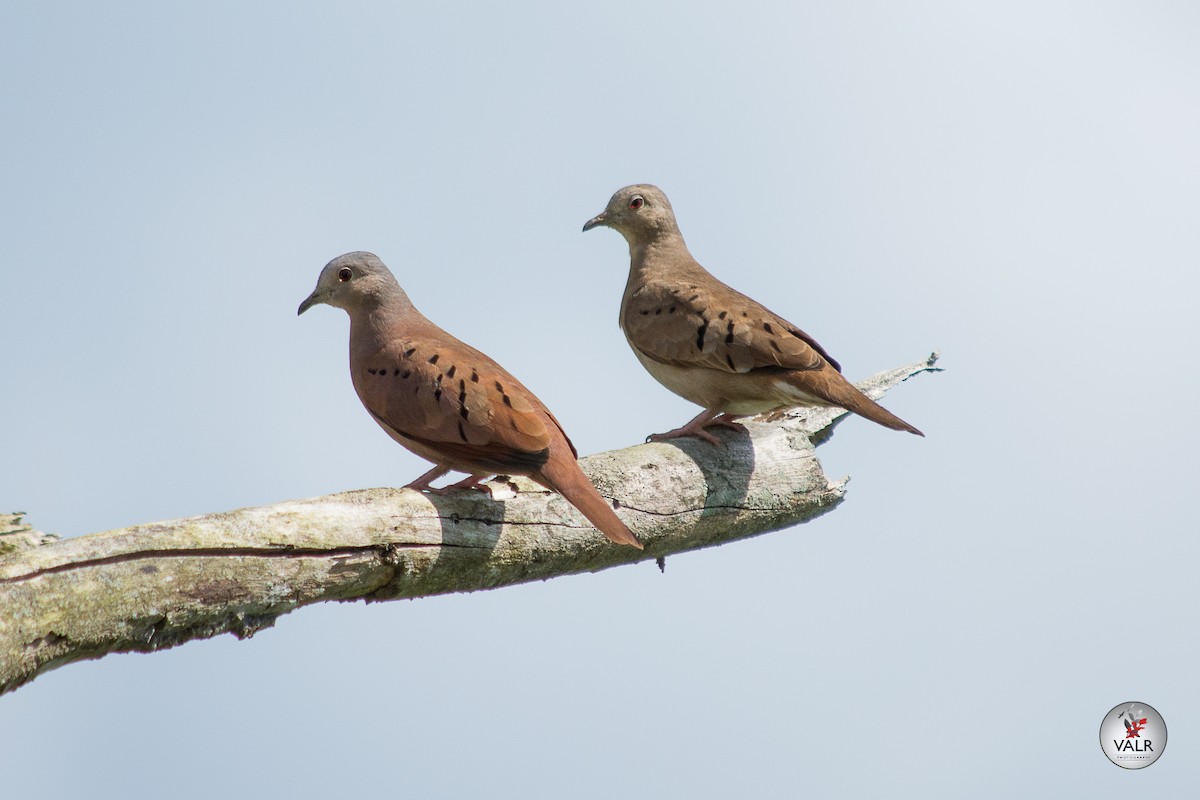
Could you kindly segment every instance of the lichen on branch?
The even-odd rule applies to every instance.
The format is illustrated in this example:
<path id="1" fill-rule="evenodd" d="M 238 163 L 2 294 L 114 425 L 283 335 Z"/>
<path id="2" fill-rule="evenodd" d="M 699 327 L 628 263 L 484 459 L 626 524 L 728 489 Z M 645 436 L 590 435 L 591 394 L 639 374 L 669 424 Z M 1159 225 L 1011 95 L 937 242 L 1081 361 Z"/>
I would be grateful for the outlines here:
<path id="1" fill-rule="evenodd" d="M 582 458 L 584 470 L 646 546 L 644 552 L 608 543 L 565 499 L 524 478 L 497 477 L 486 484 L 487 490 L 428 496 L 408 489 L 369 489 L 133 527 L 62 540 L 20 524 L 21 514 L 0 517 L 0 692 L 10 691 L 51 668 L 113 652 L 152 651 L 227 632 L 246 638 L 297 607 L 328 600 L 384 600 L 488 589 L 644 561 L 742 539 L 808 521 L 836 507 L 844 498 L 846 482 L 827 479 L 814 451 L 847 413 L 838 408 L 791 411 L 774 421 L 747 421 L 746 431 L 722 431 L 720 447 L 691 438 L 641 445 Z M 910 376 L 936 369 L 936 353 L 924 361 L 876 375 L 858 386 L 875 399 Z"/>

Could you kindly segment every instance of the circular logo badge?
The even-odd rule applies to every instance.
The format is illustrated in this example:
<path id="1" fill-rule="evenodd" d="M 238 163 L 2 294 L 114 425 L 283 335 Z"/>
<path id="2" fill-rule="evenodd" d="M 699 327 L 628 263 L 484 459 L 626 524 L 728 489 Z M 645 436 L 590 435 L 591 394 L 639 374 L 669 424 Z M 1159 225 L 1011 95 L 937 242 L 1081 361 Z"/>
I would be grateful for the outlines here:
<path id="1" fill-rule="evenodd" d="M 1162 717 L 1153 707 L 1141 702 L 1131 702 L 1117 705 L 1104 717 L 1100 729 L 1100 742 L 1105 755 L 1117 766 L 1127 769 L 1139 769 L 1151 765 L 1160 757 L 1167 743 L 1167 729 Z"/>

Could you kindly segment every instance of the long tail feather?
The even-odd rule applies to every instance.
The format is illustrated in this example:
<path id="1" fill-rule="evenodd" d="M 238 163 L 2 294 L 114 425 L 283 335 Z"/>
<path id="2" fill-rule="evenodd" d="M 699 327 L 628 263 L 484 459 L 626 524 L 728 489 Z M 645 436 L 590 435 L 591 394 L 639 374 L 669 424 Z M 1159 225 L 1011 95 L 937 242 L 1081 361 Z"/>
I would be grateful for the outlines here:
<path id="1" fill-rule="evenodd" d="M 850 402 L 842 404 L 853 412 L 890 429 L 906 431 L 916 435 L 924 437 L 923 432 L 892 413 L 865 395 L 855 390 L 857 397 L 850 397 Z"/>
<path id="2" fill-rule="evenodd" d="M 612 542 L 642 549 L 643 545 L 615 513 L 607 500 L 600 495 L 574 459 L 559 452 L 550 458 L 540 471 L 529 476 L 534 480 L 559 493 L 573 505 L 602 533 Z"/>
<path id="3" fill-rule="evenodd" d="M 790 376 L 789 382 L 804 391 L 831 404 L 845 408 L 889 429 L 906 431 L 919 436 L 925 436 L 921 431 L 889 411 L 865 395 L 839 373 L 827 367 L 819 372 L 797 372 Z"/>

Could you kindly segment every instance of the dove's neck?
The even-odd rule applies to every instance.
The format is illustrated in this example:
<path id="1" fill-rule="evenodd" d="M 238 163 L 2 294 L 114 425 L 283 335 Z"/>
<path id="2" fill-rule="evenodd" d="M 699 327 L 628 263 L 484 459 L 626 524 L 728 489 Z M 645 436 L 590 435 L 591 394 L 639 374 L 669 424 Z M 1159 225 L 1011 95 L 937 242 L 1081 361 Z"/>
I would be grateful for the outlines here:
<path id="1" fill-rule="evenodd" d="M 399 336 L 405 336 L 408 330 L 420 324 L 425 319 L 415 308 L 404 291 L 397 285 L 390 285 L 377 293 L 363 297 L 359 305 L 351 314 L 351 340 L 354 346 L 372 350 L 378 349 Z"/>
<path id="2" fill-rule="evenodd" d="M 663 233 L 646 241 L 630 244 L 630 269 L 625 292 L 626 299 L 645 284 L 658 281 L 671 281 L 679 278 L 682 273 L 689 273 L 694 269 L 703 271 L 690 253 L 682 237 L 677 231 Z"/>
<path id="3" fill-rule="evenodd" d="M 629 243 L 631 269 L 630 278 L 631 282 L 642 282 L 656 271 L 677 263 L 681 260 L 690 261 L 691 255 L 681 234 L 676 230 L 661 231 L 652 237 Z"/>

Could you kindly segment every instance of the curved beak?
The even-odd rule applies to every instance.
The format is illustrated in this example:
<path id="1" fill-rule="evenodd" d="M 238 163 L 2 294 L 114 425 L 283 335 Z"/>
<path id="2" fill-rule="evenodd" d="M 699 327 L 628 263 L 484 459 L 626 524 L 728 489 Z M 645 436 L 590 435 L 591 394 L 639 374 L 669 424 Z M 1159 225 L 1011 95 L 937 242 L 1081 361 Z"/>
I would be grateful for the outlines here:
<path id="1" fill-rule="evenodd" d="M 602 212 L 602 213 L 594 217 L 585 223 L 582 229 L 584 233 L 598 226 L 603 226 L 607 225 L 607 217 L 606 212 Z"/>
<path id="2" fill-rule="evenodd" d="M 299 306 L 297 312 L 298 317 L 313 306 L 324 302 L 324 299 L 318 290 L 314 290 Z"/>

